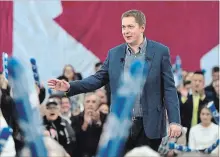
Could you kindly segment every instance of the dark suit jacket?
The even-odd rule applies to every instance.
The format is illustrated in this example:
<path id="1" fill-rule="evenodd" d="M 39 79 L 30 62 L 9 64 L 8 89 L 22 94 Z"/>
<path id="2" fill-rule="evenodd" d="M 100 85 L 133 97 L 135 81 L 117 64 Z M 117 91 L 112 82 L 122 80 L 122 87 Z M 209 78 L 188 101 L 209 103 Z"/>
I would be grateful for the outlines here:
<path id="1" fill-rule="evenodd" d="M 178 103 L 177 93 L 174 82 L 173 75 L 171 68 L 169 49 L 165 46 L 157 42 L 151 40 L 147 40 L 147 48 L 145 60 L 148 64 L 149 70 L 146 82 L 143 88 L 143 93 L 141 99 L 141 103 L 143 110 L 143 124 L 145 132 L 147 137 L 152 138 L 163 138 L 166 134 L 166 128 L 165 107 L 168 112 L 169 122 L 180 123 L 179 102 Z M 111 91 L 111 103 L 115 98 L 119 80 L 124 68 L 123 67 L 124 64 L 121 62 L 125 56 L 126 48 L 126 44 L 122 44 L 118 46 L 109 50 L 108 55 L 101 69 L 95 74 L 89 77 L 79 81 L 70 82 L 71 87 L 67 95 L 75 95 L 80 93 L 84 93 L 95 90 L 109 83 Z"/>

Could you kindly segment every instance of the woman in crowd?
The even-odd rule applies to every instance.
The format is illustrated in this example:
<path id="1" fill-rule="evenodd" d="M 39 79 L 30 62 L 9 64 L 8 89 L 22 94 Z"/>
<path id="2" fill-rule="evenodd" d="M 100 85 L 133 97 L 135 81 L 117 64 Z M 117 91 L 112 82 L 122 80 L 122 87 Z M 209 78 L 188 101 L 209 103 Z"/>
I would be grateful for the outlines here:
<path id="1" fill-rule="evenodd" d="M 200 113 L 200 117 L 201 123 L 198 124 L 192 127 L 190 131 L 189 140 L 189 147 L 193 149 L 201 150 L 201 151 L 209 147 L 219 139 L 219 135 L 218 130 L 219 130 L 219 126 L 213 123 L 212 120 L 212 115 L 210 111 L 207 107 L 206 105 L 202 107 L 201 108 Z M 217 148 L 211 153 L 213 154 L 217 154 L 219 148 Z"/>
<path id="2" fill-rule="evenodd" d="M 62 76 L 66 77 L 68 80 L 68 82 L 76 80 L 78 80 L 76 73 L 72 65 L 68 64 L 66 65 L 64 66 L 66 67 L 64 67 Z"/>
<path id="3" fill-rule="evenodd" d="M 61 76 L 57 78 L 61 80 L 62 80 L 62 79 L 69 82 L 71 81 L 78 80 L 82 79 L 82 78 L 81 74 L 75 72 L 75 71 L 72 65 L 70 64 L 68 64 L 64 66 L 63 72 Z M 80 94 L 75 96 L 70 97 L 71 101 L 71 105 L 73 106 L 71 106 L 72 110 L 76 108 L 76 106 L 82 106 L 84 97 L 84 94 Z"/>

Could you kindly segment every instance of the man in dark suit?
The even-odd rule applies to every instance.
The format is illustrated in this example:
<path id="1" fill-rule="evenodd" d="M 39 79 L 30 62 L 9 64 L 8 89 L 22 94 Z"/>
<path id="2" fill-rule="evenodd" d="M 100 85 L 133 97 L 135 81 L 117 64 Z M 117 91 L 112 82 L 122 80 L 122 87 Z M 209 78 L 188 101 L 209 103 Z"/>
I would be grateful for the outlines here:
<path id="1" fill-rule="evenodd" d="M 215 90 L 213 86 L 214 81 L 219 80 L 220 73 L 219 72 L 219 68 L 220 67 L 216 66 L 212 68 L 212 80 L 211 84 L 206 87 L 205 90 L 206 94 L 209 99 L 211 99 L 215 98 Z"/>
<path id="2" fill-rule="evenodd" d="M 66 91 L 69 96 L 96 90 L 97 89 L 109 83 L 111 91 L 111 100 L 115 100 L 119 80 L 121 75 L 131 64 L 133 60 L 137 58 L 148 63 L 149 72 L 141 93 L 137 97 L 136 102 L 134 105 L 132 118 L 133 122 L 128 142 L 128 149 L 143 145 L 148 145 L 155 150 L 157 150 L 162 138 L 166 135 L 166 123 L 165 110 L 167 110 L 169 121 L 169 135 L 172 137 L 178 137 L 181 133 L 180 117 L 179 108 L 179 104 L 171 68 L 169 48 L 157 42 L 147 39 L 144 34 L 146 23 L 145 15 L 141 11 L 135 10 L 131 10 L 124 13 L 121 18 L 122 22 L 122 34 L 126 42 L 109 50 L 108 55 L 100 70 L 93 75 L 80 81 L 74 81 L 69 83 L 65 81 L 61 81 L 56 79 L 52 79 L 48 81 L 48 86 L 53 89 L 57 90 Z"/>
<path id="3" fill-rule="evenodd" d="M 185 104 L 184 102 L 181 106 L 181 117 L 182 125 L 188 129 L 187 134 L 187 142 L 189 136 L 190 128 L 194 126 L 199 123 L 200 123 L 200 117 L 199 112 L 202 106 L 207 104 L 209 101 L 209 100 L 206 95 L 204 86 L 205 84 L 204 76 L 203 72 L 199 71 L 197 71 L 193 74 L 192 79 L 192 95 L 188 96 L 186 99 Z"/>

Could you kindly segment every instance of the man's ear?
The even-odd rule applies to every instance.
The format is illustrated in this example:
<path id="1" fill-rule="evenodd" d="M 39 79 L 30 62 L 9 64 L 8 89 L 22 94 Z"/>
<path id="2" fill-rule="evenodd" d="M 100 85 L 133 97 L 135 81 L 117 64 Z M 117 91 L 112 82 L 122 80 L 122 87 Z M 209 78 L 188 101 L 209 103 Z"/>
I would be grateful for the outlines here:
<path id="1" fill-rule="evenodd" d="M 140 27 L 142 31 L 142 34 L 145 30 L 145 25 L 144 25 L 140 26 Z"/>

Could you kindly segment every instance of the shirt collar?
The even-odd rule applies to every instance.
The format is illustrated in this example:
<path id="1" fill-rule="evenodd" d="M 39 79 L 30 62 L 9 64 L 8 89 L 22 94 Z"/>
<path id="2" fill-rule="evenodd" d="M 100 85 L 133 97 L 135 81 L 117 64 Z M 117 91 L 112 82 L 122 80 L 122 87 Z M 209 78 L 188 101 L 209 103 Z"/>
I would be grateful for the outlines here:
<path id="1" fill-rule="evenodd" d="M 139 53 L 142 53 L 144 51 L 140 51 L 144 48 L 146 48 L 147 44 L 147 40 L 145 36 L 144 37 L 144 41 L 140 44 L 139 49 Z M 129 45 L 127 43 L 127 54 L 128 52 L 130 56 L 132 52 L 133 54 L 133 52 Z"/>

